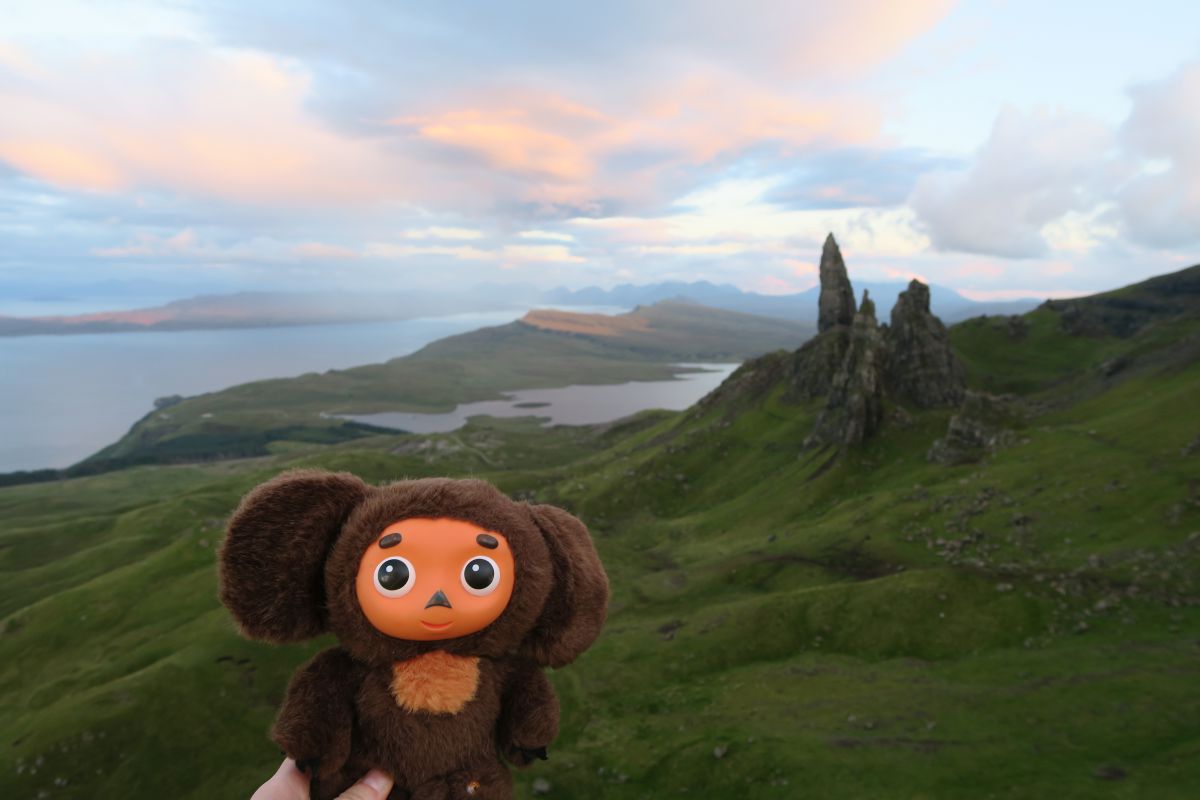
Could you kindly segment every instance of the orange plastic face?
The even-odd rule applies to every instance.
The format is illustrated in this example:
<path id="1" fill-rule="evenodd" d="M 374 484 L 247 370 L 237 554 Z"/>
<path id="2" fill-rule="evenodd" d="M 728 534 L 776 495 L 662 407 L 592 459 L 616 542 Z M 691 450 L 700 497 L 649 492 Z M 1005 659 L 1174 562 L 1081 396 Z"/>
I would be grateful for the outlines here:
<path id="1" fill-rule="evenodd" d="M 444 518 L 408 518 L 388 525 L 362 556 L 356 580 L 357 600 L 371 625 L 391 637 L 408 640 L 429 641 L 456 638 L 479 631 L 497 619 L 508 604 L 513 592 L 515 574 L 513 557 L 506 539 L 500 534 L 460 520 Z M 394 539 L 393 534 L 399 534 L 399 542 L 383 548 Z M 484 585 L 484 577 L 495 576 L 490 585 Z M 407 572 L 407 581 L 401 584 L 401 579 Z"/>

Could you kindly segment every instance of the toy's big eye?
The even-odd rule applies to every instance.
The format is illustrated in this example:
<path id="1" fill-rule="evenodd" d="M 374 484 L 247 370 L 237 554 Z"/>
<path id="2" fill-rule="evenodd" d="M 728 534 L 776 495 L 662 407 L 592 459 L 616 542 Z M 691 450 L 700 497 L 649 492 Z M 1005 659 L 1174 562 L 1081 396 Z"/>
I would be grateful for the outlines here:
<path id="1" fill-rule="evenodd" d="M 375 584 L 378 591 L 386 597 L 400 597 L 408 593 L 412 588 L 415 582 L 413 565 L 403 557 L 391 557 L 381 562 L 375 573 Z"/>
<path id="2" fill-rule="evenodd" d="M 484 596 L 494 591 L 500 583 L 500 573 L 499 566 L 490 558 L 481 556 L 471 559 L 464 567 L 462 573 L 462 582 L 464 587 L 471 595 Z"/>

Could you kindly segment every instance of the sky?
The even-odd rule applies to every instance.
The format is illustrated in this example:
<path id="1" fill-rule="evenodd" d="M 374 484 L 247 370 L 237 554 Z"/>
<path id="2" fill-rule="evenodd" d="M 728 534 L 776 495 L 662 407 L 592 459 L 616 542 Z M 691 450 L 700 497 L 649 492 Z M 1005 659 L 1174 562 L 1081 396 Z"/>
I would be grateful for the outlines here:
<path id="1" fill-rule="evenodd" d="M 509 282 L 572 287 L 702 279 L 775 295 L 811 288 L 826 232 L 838 238 L 853 280 L 923 280 L 957 288 L 975 299 L 1080 295 L 1200 263 L 1200 5 L 1191 0 L 960 0 L 738 0 L 655 0 L 470 2 L 179 0 L 165 2 L 7 2 L 0 28 L 0 293 L 10 296 L 171 295 L 246 289 L 395 290 Z"/>

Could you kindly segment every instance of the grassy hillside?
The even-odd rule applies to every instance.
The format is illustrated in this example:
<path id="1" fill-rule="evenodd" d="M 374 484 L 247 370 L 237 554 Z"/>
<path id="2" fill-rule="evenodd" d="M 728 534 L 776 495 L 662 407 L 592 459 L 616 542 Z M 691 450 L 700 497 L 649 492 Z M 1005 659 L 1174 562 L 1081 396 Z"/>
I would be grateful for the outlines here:
<path id="1" fill-rule="evenodd" d="M 0 615 L 0 796 L 245 798 L 273 769 L 278 754 L 264 736 L 291 670 L 319 645 L 271 647 L 242 642 L 215 598 L 214 552 L 224 520 L 242 492 L 283 468 L 305 465 L 351 470 L 373 481 L 438 474 L 485 476 L 515 495 L 562 504 L 588 521 L 613 582 L 611 619 L 599 643 L 577 663 L 551 676 L 563 702 L 563 732 L 548 761 L 518 775 L 518 797 L 531 797 L 534 778 L 549 781 L 551 798 L 1032 797 L 1194 797 L 1200 790 L 1200 461 L 1198 320 L 1186 310 L 1154 315 L 1133 330 L 1076 332 L 1053 307 L 1016 321 L 976 319 L 951 330 L 975 388 L 1019 393 L 1028 413 L 1009 446 L 977 464 L 943 468 L 924 455 L 946 428 L 949 411 L 894 416 L 880 436 L 841 457 L 800 448 L 817 410 L 770 390 L 752 403 L 713 403 L 680 414 L 646 413 L 614 426 L 541 430 L 519 421 L 474 424 L 457 433 L 424 437 L 381 435 L 329 446 L 301 445 L 268 457 L 193 466 L 142 467 L 58 483 L 0 489 L 0 568 L 5 587 Z"/>
<path id="2" fill-rule="evenodd" d="M 620 322 L 602 335 L 577 334 L 546 325 L 542 317 L 484 329 L 439 340 L 412 354 L 381 364 L 244 384 L 222 391 L 201 395 L 146 415 L 122 439 L 74 467 L 75 474 L 143 463 L 168 463 L 266 454 L 272 441 L 327 443 L 357 439 L 377 431 L 324 414 L 366 414 L 385 411 L 448 412 L 460 403 L 499 398 L 502 392 L 522 389 L 668 379 L 678 372 L 667 365 L 671 362 L 734 361 L 777 347 L 795 347 L 812 333 L 808 326 L 683 303 L 664 302 L 612 318 Z M 558 312 L 558 320 L 589 319 L 597 315 Z"/>

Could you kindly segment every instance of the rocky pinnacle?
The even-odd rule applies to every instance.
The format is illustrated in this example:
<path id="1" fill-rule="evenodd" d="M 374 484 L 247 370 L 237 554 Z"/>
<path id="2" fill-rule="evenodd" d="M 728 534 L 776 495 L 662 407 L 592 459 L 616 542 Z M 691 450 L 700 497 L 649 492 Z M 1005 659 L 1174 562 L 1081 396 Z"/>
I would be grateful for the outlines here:
<path id="1" fill-rule="evenodd" d="M 889 393 L 899 402 L 925 408 L 956 406 L 963 401 L 965 390 L 965 372 L 952 349 L 944 324 L 930 311 L 930 291 L 928 286 L 914 279 L 905 291 L 901 293 L 891 313 L 891 324 L 886 336 L 889 350 L 886 372 Z"/>
<path id="2" fill-rule="evenodd" d="M 856 309 L 853 292 L 842 256 L 832 233 L 830 233 L 824 243 L 819 270 L 820 286 L 818 332 L 823 332 L 839 325 L 850 326 L 853 322 Z"/>

